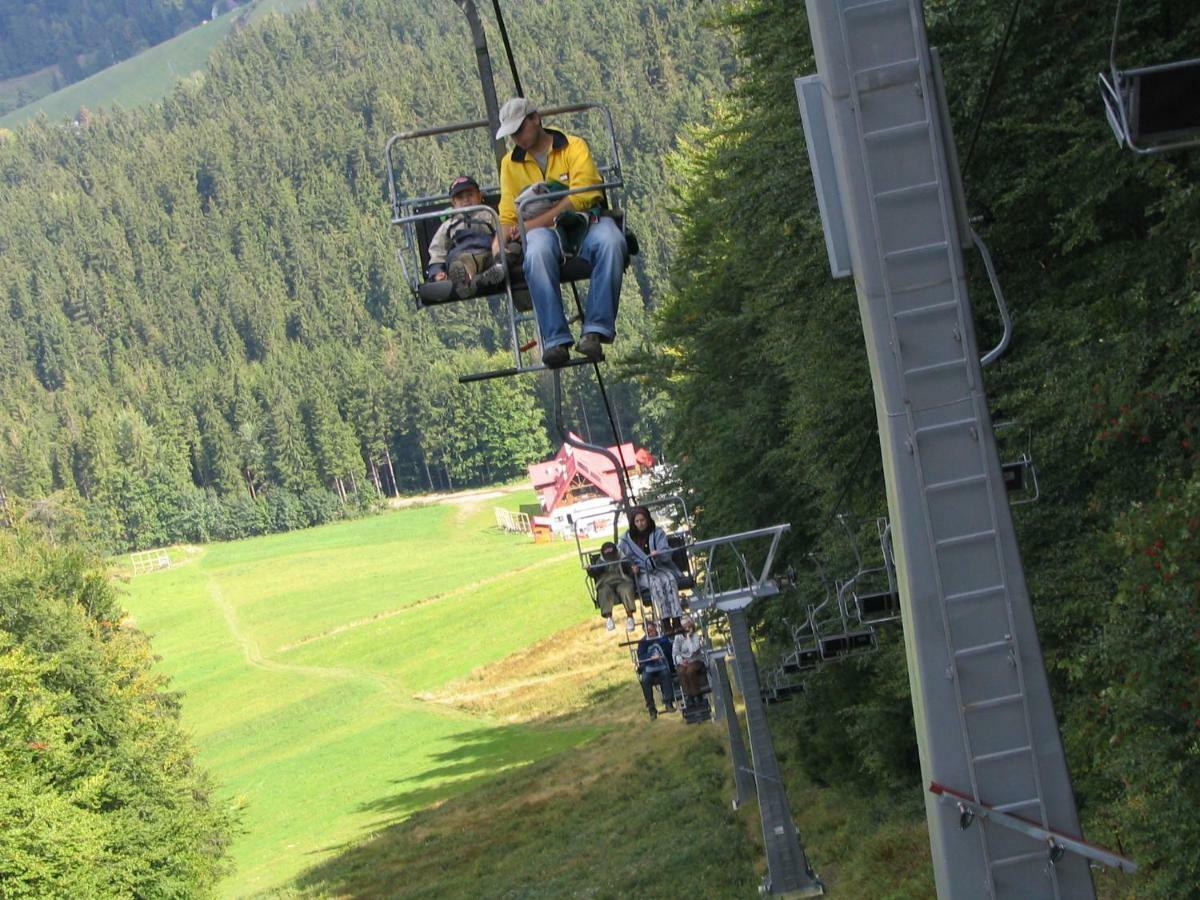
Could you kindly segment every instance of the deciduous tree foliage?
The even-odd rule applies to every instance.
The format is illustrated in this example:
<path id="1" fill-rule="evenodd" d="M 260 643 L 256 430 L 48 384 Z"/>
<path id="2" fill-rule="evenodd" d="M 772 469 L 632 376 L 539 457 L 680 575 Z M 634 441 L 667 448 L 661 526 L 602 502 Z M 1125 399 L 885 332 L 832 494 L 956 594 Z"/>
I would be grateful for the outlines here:
<path id="1" fill-rule="evenodd" d="M 194 765 L 192 744 L 180 727 L 178 701 L 156 672 L 148 640 L 124 617 L 103 567 L 77 550 L 52 548 L 28 532 L 0 532 L 0 768 L 0 892 L 6 897 L 187 897 L 208 895 L 225 868 L 222 859 L 235 822 L 234 809 L 214 797 L 208 777 Z"/>
<path id="2" fill-rule="evenodd" d="M 1136 857 L 1143 873 L 1111 891 L 1158 897 L 1192 896 L 1200 877 L 1195 849 L 1200 841 L 1200 716 L 1196 708 L 1200 577 L 1197 434 L 1198 173 L 1192 153 L 1147 160 L 1117 149 L 1104 121 L 1094 74 L 1107 64 L 1112 9 L 1070 0 L 1024 2 L 990 105 L 980 114 L 986 83 L 1010 6 L 951 1 L 925 4 L 933 44 L 940 46 L 972 211 L 997 260 L 1017 327 L 1013 347 L 985 376 L 996 420 L 1017 419 L 1029 430 L 1042 484 L 1042 501 L 1016 510 L 1019 535 L 1086 834 Z M 657 327 L 664 351 L 654 374 L 669 383 L 677 401 L 670 441 L 684 481 L 699 490 L 705 526 L 715 532 L 784 520 L 793 522 L 793 560 L 818 552 L 842 578 L 853 571 L 848 542 L 832 515 L 843 511 L 853 522 L 885 512 L 871 394 L 853 290 L 829 277 L 791 78 L 814 71 L 805 17 L 789 2 L 753 0 L 734 6 L 727 20 L 745 67 L 733 91 L 675 161 L 685 181 L 679 209 L 684 220 L 670 298 Z M 920 792 L 899 634 L 868 660 L 823 669 L 785 714 L 798 761 L 820 783 L 899 799 L 918 815 Z M 1200 39 L 1200 13 L 1192 3 L 1162 1 L 1126 5 L 1123 62 L 1133 65 L 1193 56 Z M 821 596 L 814 577 L 797 600 L 781 601 L 763 615 L 762 633 L 779 641 L 804 604 Z M 973 293 L 981 345 L 999 336 L 988 288 L 976 270 Z M 980 139 L 967 155 L 977 121 Z"/>

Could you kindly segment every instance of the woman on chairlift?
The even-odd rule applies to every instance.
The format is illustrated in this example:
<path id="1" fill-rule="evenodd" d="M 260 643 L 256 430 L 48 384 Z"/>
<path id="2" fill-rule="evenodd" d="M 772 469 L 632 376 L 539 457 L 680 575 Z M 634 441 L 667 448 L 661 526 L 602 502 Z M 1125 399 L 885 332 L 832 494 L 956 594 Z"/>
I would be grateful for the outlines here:
<path id="1" fill-rule="evenodd" d="M 629 528 L 620 541 L 621 555 L 629 561 L 643 597 L 649 596 L 657 617 L 662 622 L 664 633 L 671 634 L 678 630 L 683 612 L 678 591 L 679 571 L 672 560 L 666 533 L 656 525 L 647 507 L 638 505 L 628 512 Z"/>

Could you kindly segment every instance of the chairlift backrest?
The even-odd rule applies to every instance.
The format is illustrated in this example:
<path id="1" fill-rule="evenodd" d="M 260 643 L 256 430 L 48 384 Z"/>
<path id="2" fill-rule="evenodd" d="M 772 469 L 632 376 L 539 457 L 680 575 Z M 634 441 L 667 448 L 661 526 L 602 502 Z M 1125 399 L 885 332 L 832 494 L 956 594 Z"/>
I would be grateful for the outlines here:
<path id="1" fill-rule="evenodd" d="M 444 219 L 436 218 L 417 219 L 412 224 L 414 228 L 421 273 L 427 271 L 429 264 L 429 248 L 434 237 Z M 452 210 L 450 199 L 446 198 L 417 204 L 412 207 L 412 213 L 416 215 L 443 210 Z M 499 188 L 481 188 L 485 204 L 494 210 L 498 210 L 499 198 Z"/>
<path id="2" fill-rule="evenodd" d="M 1121 1 L 1118 0 L 1114 23 L 1108 73 L 1100 73 L 1099 78 L 1108 121 L 1119 143 L 1141 154 L 1151 154 L 1200 145 L 1200 57 L 1129 69 L 1120 69 L 1116 61 L 1120 24 Z"/>

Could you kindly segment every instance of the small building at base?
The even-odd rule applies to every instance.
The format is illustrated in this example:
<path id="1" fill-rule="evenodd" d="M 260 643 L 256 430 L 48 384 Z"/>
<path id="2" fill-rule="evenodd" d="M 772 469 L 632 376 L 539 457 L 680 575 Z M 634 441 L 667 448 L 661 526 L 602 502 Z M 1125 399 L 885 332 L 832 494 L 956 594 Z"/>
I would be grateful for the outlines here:
<path id="1" fill-rule="evenodd" d="M 612 459 L 601 453 L 563 444 L 552 459 L 528 466 L 528 471 L 533 485 L 539 496 L 541 515 L 534 516 L 532 522 L 535 533 L 547 530 L 560 537 L 568 537 L 577 532 L 581 537 L 602 535 L 613 531 L 613 504 L 621 501 L 621 488 L 619 472 Z M 628 442 L 606 448 L 622 464 L 637 494 L 649 484 L 657 460 L 646 450 Z"/>

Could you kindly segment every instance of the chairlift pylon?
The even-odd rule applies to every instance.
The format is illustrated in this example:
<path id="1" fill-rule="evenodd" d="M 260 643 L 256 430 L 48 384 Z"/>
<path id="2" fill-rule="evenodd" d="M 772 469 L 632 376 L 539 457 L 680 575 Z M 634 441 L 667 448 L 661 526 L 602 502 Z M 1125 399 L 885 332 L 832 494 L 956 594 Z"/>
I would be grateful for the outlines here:
<path id="1" fill-rule="evenodd" d="M 1154 154 L 1193 147 L 1200 144 L 1200 57 L 1126 69 L 1117 66 L 1117 49 L 1120 36 L 1122 0 L 1117 0 L 1110 51 L 1109 70 L 1098 74 L 1107 120 L 1119 144 L 1141 155 Z"/>

